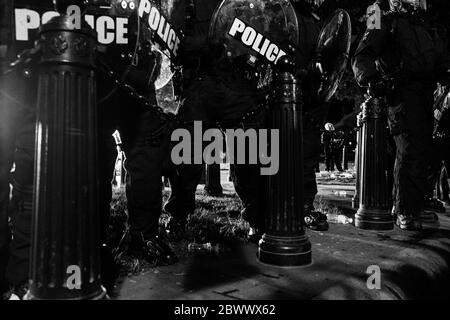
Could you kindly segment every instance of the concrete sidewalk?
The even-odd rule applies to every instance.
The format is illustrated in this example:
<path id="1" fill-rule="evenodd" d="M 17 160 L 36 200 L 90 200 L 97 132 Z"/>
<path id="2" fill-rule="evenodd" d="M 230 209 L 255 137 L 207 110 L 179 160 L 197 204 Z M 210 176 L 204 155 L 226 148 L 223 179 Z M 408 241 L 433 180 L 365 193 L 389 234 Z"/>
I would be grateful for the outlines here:
<path id="1" fill-rule="evenodd" d="M 421 233 L 400 231 L 396 229 L 388 232 L 373 232 L 360 230 L 351 225 L 331 224 L 328 232 L 308 232 L 313 249 L 313 263 L 309 266 L 298 268 L 278 268 L 261 264 L 256 259 L 257 245 L 247 244 L 234 248 L 231 252 L 218 256 L 191 256 L 184 261 L 172 266 L 154 268 L 138 275 L 122 278 L 116 287 L 116 299 L 245 299 L 403 299 L 426 298 L 449 298 L 450 280 L 450 211 L 440 216 L 440 226 L 429 226 Z M 328 201 L 346 208 L 346 214 L 351 213 L 352 186 L 319 186 L 319 195 L 323 201 Z M 369 289 L 366 284 L 370 274 L 366 273 L 369 266 L 378 266 L 381 271 L 380 277 L 381 289 Z"/>

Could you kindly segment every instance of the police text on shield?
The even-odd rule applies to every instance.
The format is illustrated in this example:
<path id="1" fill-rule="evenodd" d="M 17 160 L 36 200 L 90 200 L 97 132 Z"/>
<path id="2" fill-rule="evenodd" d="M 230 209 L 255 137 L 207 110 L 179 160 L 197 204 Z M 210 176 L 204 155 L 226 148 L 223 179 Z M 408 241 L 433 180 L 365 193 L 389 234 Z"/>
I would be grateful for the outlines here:
<path id="1" fill-rule="evenodd" d="M 97 38 L 99 43 L 105 45 L 113 43 L 120 44 L 128 44 L 128 18 L 122 17 L 99 16 L 95 17 L 93 15 L 85 14 L 84 19 L 91 27 L 97 31 Z M 30 37 L 29 30 L 37 30 L 41 24 L 45 24 L 52 18 L 61 14 L 55 11 L 47 11 L 41 14 L 39 12 L 25 8 L 15 8 L 15 25 L 16 41 L 29 41 Z M 80 29 L 82 16 L 80 7 L 76 5 L 71 5 L 67 7 L 67 15 L 70 16 L 73 24 L 73 29 Z"/>

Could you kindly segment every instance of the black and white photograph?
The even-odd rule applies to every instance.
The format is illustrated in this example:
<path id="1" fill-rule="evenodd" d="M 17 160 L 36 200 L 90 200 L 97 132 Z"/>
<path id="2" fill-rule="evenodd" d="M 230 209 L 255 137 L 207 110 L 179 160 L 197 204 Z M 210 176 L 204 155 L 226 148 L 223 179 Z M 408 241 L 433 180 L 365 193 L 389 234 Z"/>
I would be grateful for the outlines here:
<path id="1" fill-rule="evenodd" d="M 141 300 L 163 319 L 289 319 L 288 313 L 301 308 L 298 301 L 327 300 L 450 300 L 450 0 L 0 0 L 0 302 L 9 305 L 15 300 L 103 300 Z"/>

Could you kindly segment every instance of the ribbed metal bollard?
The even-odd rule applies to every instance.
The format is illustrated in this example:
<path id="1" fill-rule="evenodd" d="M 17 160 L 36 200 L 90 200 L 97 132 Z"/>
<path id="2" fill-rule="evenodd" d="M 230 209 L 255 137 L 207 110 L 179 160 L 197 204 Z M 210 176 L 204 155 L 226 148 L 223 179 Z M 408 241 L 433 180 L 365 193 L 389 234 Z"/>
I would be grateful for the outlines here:
<path id="1" fill-rule="evenodd" d="M 105 291 L 101 285 L 100 274 L 100 243 L 97 165 L 97 127 L 96 82 L 94 70 L 94 63 L 96 40 L 95 32 L 86 24 L 82 24 L 81 29 L 75 29 L 70 16 L 55 17 L 41 28 L 40 41 L 44 55 L 40 64 L 37 112 L 36 146 L 32 233 L 32 240 L 29 289 L 27 299 L 100 299 L 105 297 Z"/>
<path id="2" fill-rule="evenodd" d="M 393 229 L 394 225 L 392 216 L 389 209 L 389 187 L 388 180 L 387 165 L 386 116 L 385 108 L 382 100 L 375 98 L 369 98 L 364 102 L 363 106 L 361 122 L 362 123 L 360 140 L 358 146 L 360 152 L 359 183 L 359 208 L 355 217 L 355 224 L 357 228 L 372 230 L 388 230 Z"/>
<path id="3" fill-rule="evenodd" d="M 220 164 L 208 164 L 210 165 L 206 165 L 205 180 L 206 180 L 205 187 L 205 191 L 208 195 L 215 196 L 219 196 L 223 195 L 223 189 L 221 185 L 221 175 Z"/>
<path id="4" fill-rule="evenodd" d="M 356 139 L 355 160 L 355 177 L 356 175 L 355 184 L 355 193 L 353 198 L 352 199 L 352 208 L 354 209 L 358 209 L 359 207 L 359 202 L 360 180 L 360 170 L 361 154 L 360 150 L 361 132 L 362 134 L 361 125 L 361 119 L 362 113 L 359 113 L 357 117 L 357 126 Z"/>
<path id="5" fill-rule="evenodd" d="M 293 74 L 295 66 L 293 61 L 288 55 L 280 58 L 278 65 L 277 87 L 275 91 L 274 102 L 271 107 L 270 124 L 269 129 L 279 129 L 279 171 L 274 175 L 268 176 L 266 227 L 265 233 L 259 243 L 258 258 L 263 263 L 279 266 L 298 266 L 310 264 L 312 260 L 311 253 L 311 244 L 305 233 L 304 226 L 303 197 L 303 163 L 302 130 L 302 111 L 300 87 L 300 83 Z"/>

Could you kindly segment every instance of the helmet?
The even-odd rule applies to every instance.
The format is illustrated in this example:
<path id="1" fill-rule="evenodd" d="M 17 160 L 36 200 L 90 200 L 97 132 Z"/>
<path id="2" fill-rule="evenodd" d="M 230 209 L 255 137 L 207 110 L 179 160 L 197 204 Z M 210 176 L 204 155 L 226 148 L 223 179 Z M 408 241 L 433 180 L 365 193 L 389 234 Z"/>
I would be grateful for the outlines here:
<path id="1" fill-rule="evenodd" d="M 325 126 L 325 130 L 328 131 L 335 131 L 335 128 L 333 124 L 331 123 L 326 123 Z"/>
<path id="2" fill-rule="evenodd" d="M 427 10 L 427 1 L 425 0 L 389 0 L 390 8 L 391 11 L 404 12 L 410 12 L 418 10 Z"/>

